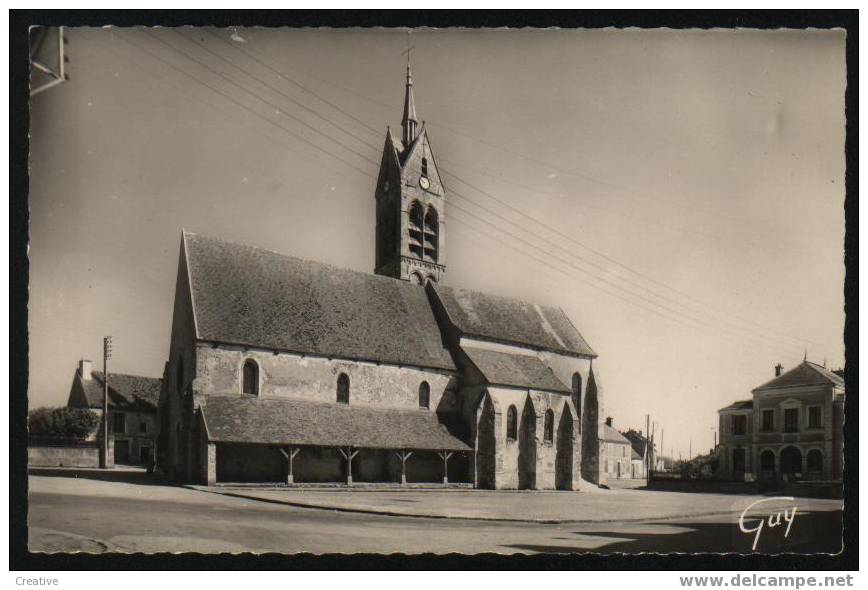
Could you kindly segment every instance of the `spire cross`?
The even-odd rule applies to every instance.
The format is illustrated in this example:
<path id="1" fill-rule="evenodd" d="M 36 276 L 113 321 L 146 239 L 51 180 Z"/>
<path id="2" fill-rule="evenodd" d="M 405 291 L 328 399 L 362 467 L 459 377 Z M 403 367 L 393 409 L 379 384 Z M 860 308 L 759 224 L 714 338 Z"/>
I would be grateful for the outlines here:
<path id="1" fill-rule="evenodd" d="M 407 49 L 400 54 L 402 55 L 407 54 L 407 65 L 409 69 L 411 56 L 410 54 L 413 49 L 415 49 L 415 45 L 410 46 L 410 36 L 411 32 L 408 28 L 407 33 Z"/>

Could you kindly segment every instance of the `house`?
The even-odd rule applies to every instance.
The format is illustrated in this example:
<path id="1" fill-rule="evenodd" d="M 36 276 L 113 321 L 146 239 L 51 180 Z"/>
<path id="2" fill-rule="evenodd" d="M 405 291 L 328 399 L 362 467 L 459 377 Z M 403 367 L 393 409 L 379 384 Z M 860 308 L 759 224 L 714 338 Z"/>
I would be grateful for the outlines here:
<path id="1" fill-rule="evenodd" d="M 148 465 L 155 456 L 155 446 L 158 434 L 157 414 L 161 388 L 161 380 L 157 378 L 115 373 L 110 373 L 108 380 L 109 429 L 112 435 L 109 442 L 109 464 L 121 464 Z M 88 408 L 102 417 L 106 374 L 92 370 L 92 361 L 81 360 L 73 378 L 67 404 L 71 408 Z M 101 440 L 101 426 L 90 436 L 90 440 Z"/>
<path id="2" fill-rule="evenodd" d="M 613 419 L 609 416 L 600 430 L 599 441 L 601 479 L 628 479 L 633 477 L 632 460 L 633 450 L 630 441 L 626 438 L 613 427 Z"/>
<path id="3" fill-rule="evenodd" d="M 161 437 L 158 464 L 173 480 L 193 482 L 325 482 L 462 483 L 484 488 L 579 489 L 583 478 L 596 483 L 599 478 L 599 388 L 593 362 L 597 356 L 566 314 L 559 308 L 446 285 L 447 197 L 425 126 L 417 123 L 412 78 L 408 67 L 401 138 L 387 130 L 375 195 L 375 274 L 354 271 L 187 232 L 182 232 L 169 350 L 160 402 Z"/>
<path id="4" fill-rule="evenodd" d="M 753 389 L 751 398 L 735 402 L 719 410 L 720 444 L 718 448 L 720 463 L 719 473 L 729 479 L 762 481 L 779 480 L 841 480 L 843 476 L 843 414 L 845 395 L 844 381 L 841 375 L 820 365 L 806 360 L 786 373 L 779 363 L 775 368 L 775 378 Z"/>

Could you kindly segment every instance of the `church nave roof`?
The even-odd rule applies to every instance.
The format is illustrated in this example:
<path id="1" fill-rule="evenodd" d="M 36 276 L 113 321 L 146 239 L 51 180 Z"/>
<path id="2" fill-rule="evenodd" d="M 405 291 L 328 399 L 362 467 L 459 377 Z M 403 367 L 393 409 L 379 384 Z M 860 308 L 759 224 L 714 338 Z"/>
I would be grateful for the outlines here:
<path id="1" fill-rule="evenodd" d="M 451 370 L 455 369 L 451 356 L 443 345 L 440 331 L 423 287 L 390 278 L 350 270 L 284 255 L 258 248 L 226 242 L 185 232 L 184 240 L 198 340 L 316 355 Z"/>

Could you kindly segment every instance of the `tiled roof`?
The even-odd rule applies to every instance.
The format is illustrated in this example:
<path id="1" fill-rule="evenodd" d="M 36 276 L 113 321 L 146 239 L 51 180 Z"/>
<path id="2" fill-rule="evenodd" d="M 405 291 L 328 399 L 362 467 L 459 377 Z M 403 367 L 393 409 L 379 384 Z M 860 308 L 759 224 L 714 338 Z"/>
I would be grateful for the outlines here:
<path id="1" fill-rule="evenodd" d="M 109 407 L 117 409 L 125 409 L 131 411 L 156 411 L 159 401 L 162 379 L 109 372 Z M 80 374 L 76 371 L 73 387 L 80 387 L 86 401 L 86 407 L 95 408 L 102 408 L 105 382 L 104 373 L 93 371 L 91 379 L 85 380 L 81 378 Z"/>
<path id="2" fill-rule="evenodd" d="M 718 410 L 719 412 L 733 410 L 740 410 L 753 409 L 753 400 L 752 399 L 748 400 L 743 400 L 737 401 L 725 407 Z"/>
<path id="3" fill-rule="evenodd" d="M 294 352 L 452 370 L 456 367 L 445 347 L 424 287 L 386 277 L 358 272 L 191 234 L 185 234 L 195 320 L 200 340 Z"/>
<path id="4" fill-rule="evenodd" d="M 602 424 L 599 434 L 599 439 L 604 441 L 630 445 L 630 441 L 614 428 L 606 424 Z"/>
<path id="5" fill-rule="evenodd" d="M 213 396 L 208 398 L 203 408 L 209 439 L 215 442 L 226 442 L 310 446 L 350 446 L 375 449 L 440 450 L 464 451 L 471 450 L 469 446 L 453 435 L 439 422 L 435 412 L 424 410 L 383 409 L 285 399 Z"/>
<path id="6" fill-rule="evenodd" d="M 596 355 L 562 310 L 551 306 L 543 306 L 505 297 L 492 295 L 470 290 L 458 289 L 435 285 L 434 289 L 454 326 L 463 334 L 490 340 L 517 344 L 555 352 L 596 357 Z"/>
<path id="7" fill-rule="evenodd" d="M 844 380 L 837 374 L 830 370 L 809 361 L 805 361 L 794 368 L 754 389 L 770 389 L 790 387 L 806 385 L 820 385 L 831 384 L 844 387 Z"/>
<path id="8" fill-rule="evenodd" d="M 571 389 L 562 383 L 554 374 L 551 369 L 536 356 L 520 355 L 488 350 L 472 347 L 467 347 L 463 349 L 475 366 L 480 370 L 487 381 L 493 385 L 502 385 L 566 393 L 570 393 Z"/>

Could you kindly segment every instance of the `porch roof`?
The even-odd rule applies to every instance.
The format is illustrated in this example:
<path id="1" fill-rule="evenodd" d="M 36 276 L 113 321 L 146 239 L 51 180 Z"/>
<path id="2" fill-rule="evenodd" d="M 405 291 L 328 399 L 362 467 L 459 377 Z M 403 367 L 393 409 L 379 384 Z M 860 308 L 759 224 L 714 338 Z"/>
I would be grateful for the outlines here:
<path id="1" fill-rule="evenodd" d="M 250 443 L 287 446 L 352 447 L 376 449 L 469 451 L 470 447 L 454 435 L 439 421 L 436 413 L 426 409 L 385 409 L 286 399 L 274 399 L 234 396 L 217 396 L 208 398 L 202 409 L 210 442 Z"/>

